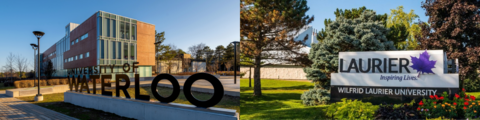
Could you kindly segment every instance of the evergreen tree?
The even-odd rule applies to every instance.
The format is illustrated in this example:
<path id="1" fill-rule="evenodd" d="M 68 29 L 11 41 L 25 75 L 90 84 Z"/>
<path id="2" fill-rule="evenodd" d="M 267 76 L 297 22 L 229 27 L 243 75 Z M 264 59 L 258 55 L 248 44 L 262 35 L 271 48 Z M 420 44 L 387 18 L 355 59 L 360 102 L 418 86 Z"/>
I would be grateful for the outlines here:
<path id="1" fill-rule="evenodd" d="M 464 88 L 468 91 L 476 91 L 480 89 L 480 83 L 479 83 L 477 70 L 480 66 L 480 30 L 479 26 L 480 18 L 480 1 L 462 0 L 426 0 L 426 2 L 421 5 L 426 11 L 426 15 L 429 16 L 428 23 L 421 23 L 421 35 L 416 36 L 422 49 L 441 49 L 446 52 L 448 59 L 458 59 L 459 65 L 459 76 Z"/>
<path id="2" fill-rule="evenodd" d="M 326 27 L 327 34 L 328 34 L 322 43 L 313 44 L 309 54 L 309 58 L 313 63 L 312 65 L 305 68 L 304 69 L 307 79 L 312 80 L 315 84 L 315 88 L 305 92 L 302 96 L 305 105 L 313 105 L 325 103 L 330 99 L 328 98 L 324 98 L 323 94 L 330 89 L 330 73 L 334 73 L 338 71 L 338 66 L 339 62 L 338 53 L 346 51 L 372 51 L 395 50 L 393 42 L 388 40 L 387 37 L 388 30 L 378 18 L 374 11 L 364 11 L 358 18 L 350 19 L 340 16 L 334 21 Z"/>
<path id="3" fill-rule="evenodd" d="M 306 38 L 301 41 L 295 41 L 293 35 L 298 33 L 300 30 L 313 21 L 313 18 L 305 14 L 309 9 L 306 0 L 284 0 L 280 1 L 274 0 L 240 0 L 240 40 L 241 38 L 240 46 L 244 55 L 254 59 L 254 96 L 262 96 L 261 88 L 260 71 L 262 59 L 278 60 L 287 61 L 304 65 L 312 62 L 307 59 L 307 54 L 298 52 L 304 45 Z M 268 51 L 281 51 L 282 56 Z"/>

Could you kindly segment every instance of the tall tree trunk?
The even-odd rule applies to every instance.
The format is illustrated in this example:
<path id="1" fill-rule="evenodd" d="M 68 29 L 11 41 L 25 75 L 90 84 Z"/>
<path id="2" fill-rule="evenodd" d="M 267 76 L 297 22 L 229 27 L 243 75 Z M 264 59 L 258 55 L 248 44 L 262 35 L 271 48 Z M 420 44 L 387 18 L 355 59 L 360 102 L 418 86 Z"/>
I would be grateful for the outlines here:
<path id="1" fill-rule="evenodd" d="M 260 70 L 261 65 L 260 67 L 261 58 L 260 55 L 258 55 L 256 56 L 255 57 L 254 74 L 254 94 L 252 95 L 257 96 L 262 96 L 261 87 Z"/>
<path id="2" fill-rule="evenodd" d="M 251 76 L 252 70 L 251 69 L 252 67 L 250 65 L 249 69 L 250 67 L 249 74 L 249 87 L 251 87 Z"/>

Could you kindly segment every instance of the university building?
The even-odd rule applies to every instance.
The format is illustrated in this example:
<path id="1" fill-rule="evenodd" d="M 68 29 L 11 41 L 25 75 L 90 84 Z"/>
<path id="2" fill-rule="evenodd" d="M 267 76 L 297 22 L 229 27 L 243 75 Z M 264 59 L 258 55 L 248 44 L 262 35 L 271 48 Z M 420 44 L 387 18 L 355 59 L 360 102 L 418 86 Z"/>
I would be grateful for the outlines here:
<path id="1" fill-rule="evenodd" d="M 152 67 L 155 66 L 155 49 L 154 45 L 155 39 L 155 25 L 130 18 L 102 11 L 98 11 L 80 24 L 70 23 L 65 27 L 65 36 L 41 54 L 41 63 L 45 64 L 49 60 L 51 60 L 56 71 L 56 73 L 52 76 L 59 77 L 67 77 L 67 71 L 77 68 L 83 68 L 95 66 L 103 66 L 107 70 L 101 69 L 102 73 L 106 72 L 108 75 L 111 71 L 110 66 L 114 66 L 113 72 L 123 72 L 123 63 L 129 63 L 131 68 L 133 62 L 139 62 L 136 72 L 141 77 L 152 77 Z M 132 69 L 129 69 L 130 73 L 126 73 L 129 77 L 133 77 Z"/>

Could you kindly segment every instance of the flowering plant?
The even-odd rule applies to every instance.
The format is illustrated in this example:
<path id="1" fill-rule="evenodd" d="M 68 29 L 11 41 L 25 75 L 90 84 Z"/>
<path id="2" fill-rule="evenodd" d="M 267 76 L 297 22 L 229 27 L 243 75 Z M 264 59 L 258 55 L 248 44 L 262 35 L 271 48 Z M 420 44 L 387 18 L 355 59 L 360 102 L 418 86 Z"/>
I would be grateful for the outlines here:
<path id="1" fill-rule="evenodd" d="M 440 118 L 438 117 L 447 118 L 475 118 L 480 115 L 479 113 L 480 111 L 480 105 L 479 107 L 480 101 L 475 101 L 475 97 L 470 95 L 466 95 L 464 89 L 462 89 L 462 91 L 458 94 L 456 93 L 452 98 L 454 99 L 449 99 L 447 92 L 445 92 L 440 96 L 434 95 L 430 95 L 429 98 L 431 99 L 423 99 L 418 103 L 419 107 L 416 109 L 419 110 L 421 115 L 426 117 L 429 118 Z"/>

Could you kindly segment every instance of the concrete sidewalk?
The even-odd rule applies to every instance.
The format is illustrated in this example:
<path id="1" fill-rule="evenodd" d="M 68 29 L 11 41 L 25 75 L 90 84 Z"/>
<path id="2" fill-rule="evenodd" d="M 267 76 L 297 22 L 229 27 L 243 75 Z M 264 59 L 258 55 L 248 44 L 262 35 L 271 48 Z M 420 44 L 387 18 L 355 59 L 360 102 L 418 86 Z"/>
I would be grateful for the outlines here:
<path id="1" fill-rule="evenodd" d="M 55 111 L 41 107 L 37 105 L 33 104 L 14 98 L 6 96 L 5 91 L 6 90 L 1 90 L 0 93 L 0 120 L 24 119 L 41 120 L 78 120 L 78 119 L 71 117 Z"/>

